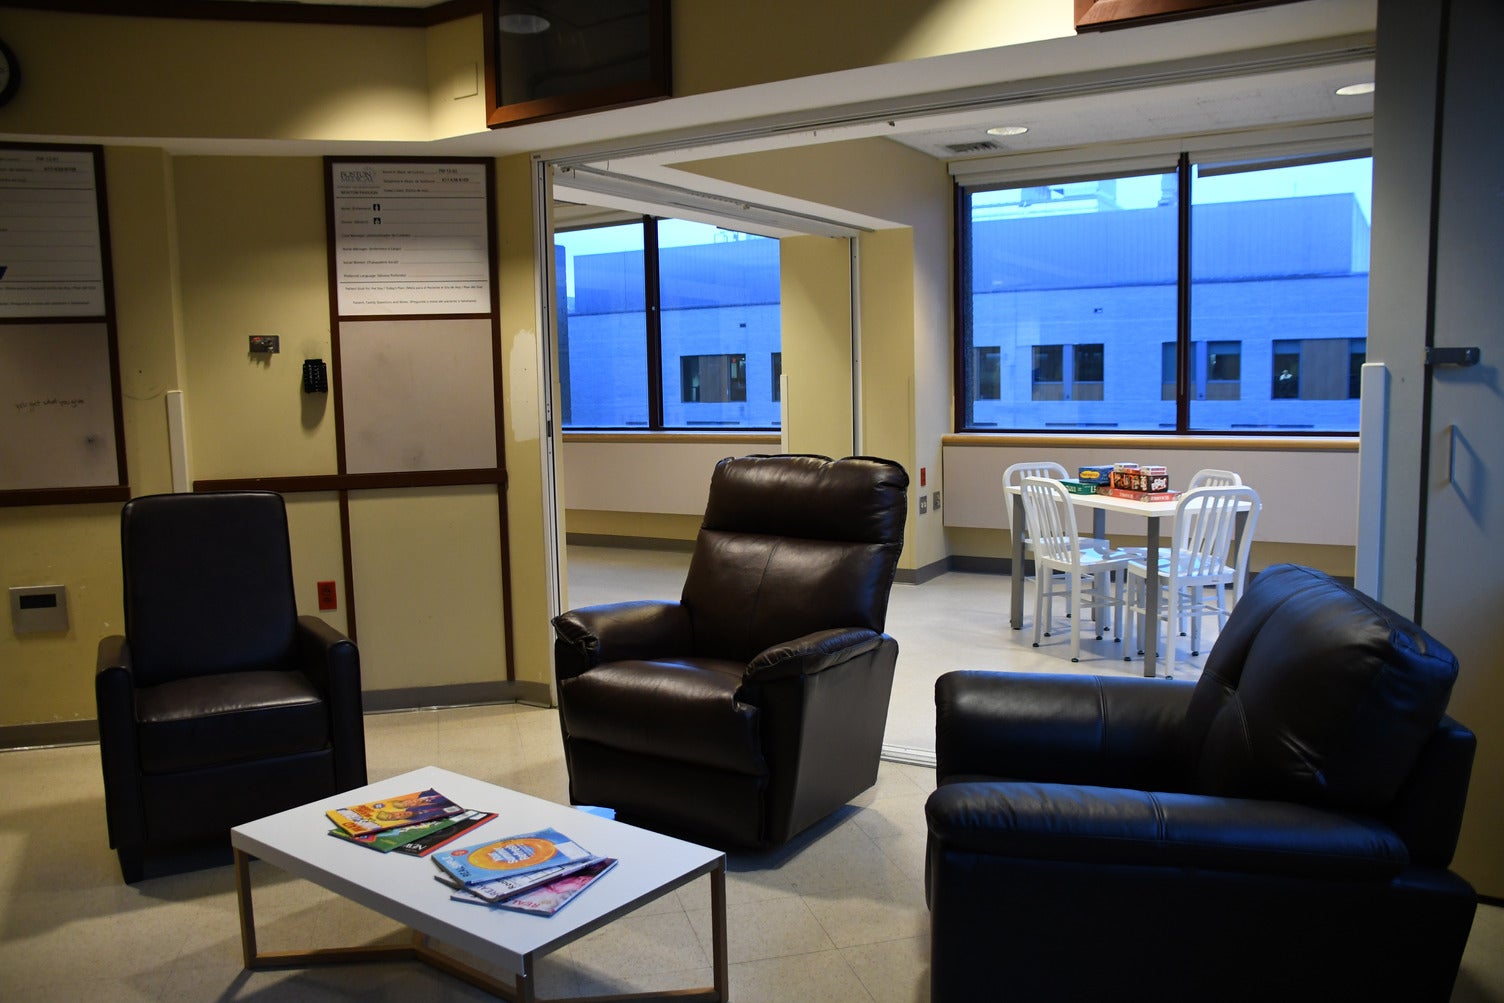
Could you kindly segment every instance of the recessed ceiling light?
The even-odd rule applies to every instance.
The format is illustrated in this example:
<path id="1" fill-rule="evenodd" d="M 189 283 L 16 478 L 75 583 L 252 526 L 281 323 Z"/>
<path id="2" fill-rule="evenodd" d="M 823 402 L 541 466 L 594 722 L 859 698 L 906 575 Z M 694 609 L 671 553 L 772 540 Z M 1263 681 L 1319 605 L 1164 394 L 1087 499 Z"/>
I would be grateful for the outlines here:
<path id="1" fill-rule="evenodd" d="M 1356 96 L 1374 93 L 1375 85 L 1372 81 L 1347 85 L 1336 89 L 1335 94 L 1341 96 Z"/>
<path id="2" fill-rule="evenodd" d="M 1000 136 L 1016 136 L 1029 132 L 1027 127 L 1013 125 L 1015 126 L 1001 126 L 990 128 L 986 130 L 989 135 Z"/>
<path id="3" fill-rule="evenodd" d="M 543 33 L 549 29 L 550 23 L 547 19 L 539 15 L 523 13 L 500 14 L 497 23 L 499 30 L 505 34 L 526 35 Z"/>

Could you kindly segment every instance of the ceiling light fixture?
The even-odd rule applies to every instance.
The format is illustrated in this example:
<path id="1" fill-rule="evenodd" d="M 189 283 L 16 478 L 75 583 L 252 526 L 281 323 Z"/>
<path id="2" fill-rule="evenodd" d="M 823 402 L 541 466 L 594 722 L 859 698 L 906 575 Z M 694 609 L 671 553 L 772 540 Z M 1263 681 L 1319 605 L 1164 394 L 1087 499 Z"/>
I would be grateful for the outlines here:
<path id="1" fill-rule="evenodd" d="M 1027 127 L 1013 125 L 1015 126 L 1001 126 L 990 128 L 986 130 L 989 135 L 1006 137 L 1021 135 L 1029 131 Z"/>
<path id="2" fill-rule="evenodd" d="M 545 18 L 536 14 L 520 13 L 501 14 L 496 22 L 501 33 L 520 35 L 530 35 L 543 33 L 551 27 L 550 22 Z"/>
<path id="3" fill-rule="evenodd" d="M 1354 96 L 1365 95 L 1373 93 L 1375 89 L 1375 83 L 1371 82 L 1356 83 L 1340 87 L 1336 89 L 1335 94 L 1341 96 Z"/>

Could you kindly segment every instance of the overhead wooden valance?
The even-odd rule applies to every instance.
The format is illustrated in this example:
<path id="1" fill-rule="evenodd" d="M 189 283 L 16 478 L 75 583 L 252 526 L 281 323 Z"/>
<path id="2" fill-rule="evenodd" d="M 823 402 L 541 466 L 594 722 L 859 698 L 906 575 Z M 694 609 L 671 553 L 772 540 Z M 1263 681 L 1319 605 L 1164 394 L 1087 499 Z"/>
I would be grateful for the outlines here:
<path id="1" fill-rule="evenodd" d="M 1079 32 L 1136 26 L 1191 17 L 1271 6 L 1295 0 L 1075 0 L 1075 28 Z"/>

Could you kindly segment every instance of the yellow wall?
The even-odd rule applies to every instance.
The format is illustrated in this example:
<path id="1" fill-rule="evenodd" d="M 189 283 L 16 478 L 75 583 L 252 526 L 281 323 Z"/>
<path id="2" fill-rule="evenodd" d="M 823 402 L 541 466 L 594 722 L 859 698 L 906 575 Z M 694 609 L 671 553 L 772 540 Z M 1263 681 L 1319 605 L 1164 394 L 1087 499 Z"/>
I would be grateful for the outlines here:
<path id="1" fill-rule="evenodd" d="M 426 140 L 434 137 L 429 94 L 429 74 L 445 75 L 443 68 L 430 66 L 426 32 L 416 29 L 81 15 L 5 9 L 3 35 L 23 65 L 23 91 L 0 111 L 0 132 L 50 135 L 349 140 Z"/>
<path id="2" fill-rule="evenodd" d="M 1073 0 L 934 0 L 930 2 L 875 3 L 868 0 L 763 0 L 757 3 L 680 2 L 673 5 L 673 70 L 676 95 L 687 95 L 858 67 L 1073 35 Z"/>
<path id="3" fill-rule="evenodd" d="M 850 277 L 851 249 L 849 240 L 820 237 L 786 238 L 780 242 L 782 355 L 788 395 L 785 401 L 788 449 L 792 452 L 842 457 L 853 453 L 853 407 L 851 387 L 852 362 Z"/>

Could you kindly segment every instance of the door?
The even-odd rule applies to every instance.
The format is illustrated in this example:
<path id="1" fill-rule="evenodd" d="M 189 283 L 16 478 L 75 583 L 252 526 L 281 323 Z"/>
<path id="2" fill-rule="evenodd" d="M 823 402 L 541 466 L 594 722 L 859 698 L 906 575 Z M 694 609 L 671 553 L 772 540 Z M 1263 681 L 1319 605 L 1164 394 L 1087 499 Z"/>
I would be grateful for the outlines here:
<path id="1" fill-rule="evenodd" d="M 1504 897 L 1504 727 L 1504 637 L 1498 625 L 1504 603 L 1504 461 L 1504 201 L 1504 132 L 1498 129 L 1497 99 L 1504 89 L 1499 53 L 1504 45 L 1504 7 L 1495 0 L 1452 0 L 1446 22 L 1445 75 L 1440 103 L 1442 141 L 1438 157 L 1432 338 L 1434 349 L 1479 348 L 1479 361 L 1471 365 L 1430 365 L 1426 441 L 1429 448 L 1422 513 L 1423 556 L 1417 621 L 1456 652 L 1462 667 L 1449 712 L 1477 733 L 1479 745 L 1455 867 L 1485 896 Z"/>

